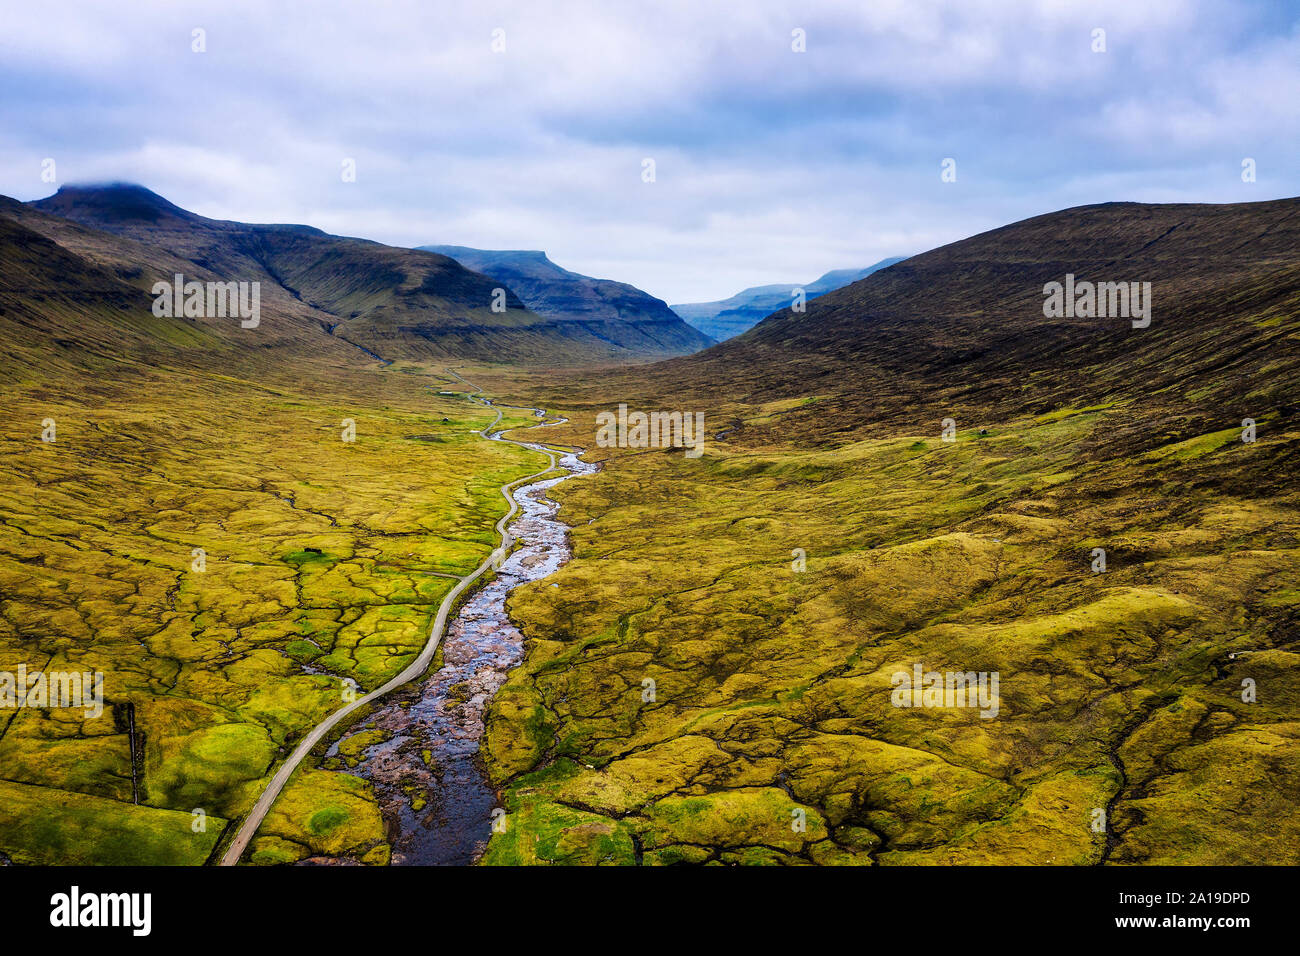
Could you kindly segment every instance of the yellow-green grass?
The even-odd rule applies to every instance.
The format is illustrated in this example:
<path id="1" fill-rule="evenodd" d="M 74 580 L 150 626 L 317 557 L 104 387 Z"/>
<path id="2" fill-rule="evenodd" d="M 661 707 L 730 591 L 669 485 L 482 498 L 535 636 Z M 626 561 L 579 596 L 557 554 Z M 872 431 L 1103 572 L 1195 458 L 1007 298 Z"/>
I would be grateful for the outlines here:
<path id="1" fill-rule="evenodd" d="M 200 865 L 206 861 L 227 822 L 215 817 L 202 818 L 187 812 L 147 807 L 80 793 L 0 780 L 0 833 L 4 834 L 3 852 L 15 863 L 29 865 Z"/>
<path id="2" fill-rule="evenodd" d="M 119 368 L 113 378 L 68 377 L 4 389 L 5 418 L 0 427 L 0 669 L 102 671 L 106 711 L 97 719 L 61 708 L 0 710 L 0 781 L 29 785 L 52 801 L 42 818 L 55 826 L 62 805 L 74 830 L 83 798 L 96 797 L 130 833 L 149 831 L 128 854 L 123 841 L 108 841 L 95 862 L 203 862 L 186 827 L 173 848 L 170 811 L 207 813 L 210 839 L 248 810 L 271 772 L 302 734 L 354 693 L 365 693 L 399 672 L 424 645 L 437 606 L 457 577 L 476 567 L 496 544 L 493 526 L 506 507 L 498 486 L 540 467 L 542 456 L 476 435 L 495 413 L 458 395 L 437 396 L 451 377 L 420 369 L 355 371 L 320 366 L 245 379 L 234 374 Z M 374 861 L 384 833 L 366 785 L 358 780 L 349 799 L 370 805 L 348 824 L 348 841 L 327 840 L 299 813 L 276 823 L 275 838 L 314 853 L 364 848 Z M 28 853 L 22 813 L 0 817 L 0 853 Z M 294 783 L 299 802 L 324 799 L 340 784 L 319 773 Z M 128 733 L 128 703 L 143 750 L 133 774 Z M 57 423 L 54 443 L 40 441 L 43 419 Z M 344 418 L 355 421 L 356 441 L 343 442 Z M 532 421 L 525 413 L 509 414 L 506 425 Z M 203 571 L 195 569 L 195 548 L 205 552 Z M 280 858 L 263 846 L 257 859 Z"/>
<path id="3" fill-rule="evenodd" d="M 956 443 L 941 442 L 931 416 L 894 436 L 809 447 L 793 427 L 784 446 L 768 430 L 748 444 L 745 429 L 689 460 L 678 450 L 637 454 L 601 449 L 605 470 L 558 486 L 562 517 L 573 527 L 574 560 L 547 580 L 517 590 L 508 606 L 527 637 L 527 656 L 492 703 L 484 752 L 493 781 L 504 787 L 509 827 L 493 839 L 485 862 L 802 863 L 1296 863 L 1300 657 L 1292 649 L 1300 559 L 1300 497 L 1274 480 L 1300 443 L 1300 435 L 1267 425 L 1246 445 L 1232 420 L 1201 437 L 1169 447 L 1158 415 L 1141 407 L 1108 403 L 960 429 Z M 919 662 L 928 670 L 999 673 L 998 715 L 984 719 L 976 708 L 896 708 L 891 677 Z M 592 412 L 578 407 L 553 439 L 592 446 Z M 705 413 L 713 421 L 770 420 L 770 406 L 730 406 Z M 1107 570 L 1093 574 L 1093 548 L 1107 549 Z M 801 807 L 804 831 L 792 829 L 791 812 Z"/>
<path id="4" fill-rule="evenodd" d="M 313 856 L 344 857 L 371 864 L 388 864 L 391 850 L 384 840 L 383 821 L 366 781 L 351 774 L 317 770 L 296 773 L 268 815 L 249 849 L 249 862 L 257 866 L 293 863 Z"/>

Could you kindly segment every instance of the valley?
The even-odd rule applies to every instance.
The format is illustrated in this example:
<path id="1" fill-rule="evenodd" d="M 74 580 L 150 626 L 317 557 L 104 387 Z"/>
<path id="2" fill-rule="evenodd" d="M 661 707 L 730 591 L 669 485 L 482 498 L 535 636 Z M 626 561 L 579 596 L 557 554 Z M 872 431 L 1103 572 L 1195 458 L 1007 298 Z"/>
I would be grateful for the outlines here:
<path id="1" fill-rule="evenodd" d="M 900 261 L 705 350 L 664 359 L 660 341 L 613 365 L 607 345 L 583 352 L 588 320 L 540 313 L 512 290 L 505 317 L 477 301 L 501 282 L 447 258 L 309 230 L 203 221 L 147 192 L 116 188 L 30 204 L 0 203 L 0 321 L 9 351 L 0 381 L 0 669 L 103 674 L 104 713 L 32 705 L 0 713 L 0 853 L 15 863 L 245 864 L 443 862 L 514 864 L 1294 864 L 1300 759 L 1300 504 L 1294 479 L 1300 432 L 1292 391 L 1300 366 L 1300 241 L 1294 200 L 1219 206 L 1103 204 L 1028 219 Z M 1044 285 L 1062 278 L 1151 281 L 1151 323 L 1043 311 Z M 261 319 L 155 314 L 149 289 L 179 272 L 198 281 L 261 282 Z M 985 676 L 982 706 L 897 705 L 898 674 Z M 708 423 L 687 449 L 671 421 Z M 628 426 L 660 424 L 653 442 Z"/>

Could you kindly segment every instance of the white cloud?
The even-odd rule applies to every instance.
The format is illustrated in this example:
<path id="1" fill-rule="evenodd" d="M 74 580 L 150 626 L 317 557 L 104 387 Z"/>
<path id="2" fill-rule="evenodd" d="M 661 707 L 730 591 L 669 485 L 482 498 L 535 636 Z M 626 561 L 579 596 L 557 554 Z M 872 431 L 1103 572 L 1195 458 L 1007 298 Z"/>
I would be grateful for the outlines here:
<path id="1" fill-rule="evenodd" d="M 710 5 L 689 0 L 644 4 L 456 2 L 170 3 L 104 4 L 89 0 L 8 10 L 0 42 L 0 192 L 30 199 L 50 191 L 39 179 L 41 157 L 57 158 L 62 179 L 133 179 L 204 215 L 260 221 L 302 221 L 333 231 L 404 244 L 446 242 L 504 248 L 543 248 L 567 268 L 629 281 L 671 302 L 724 297 L 744 285 L 809 279 L 824 271 L 917 251 L 1019 218 L 1077 203 L 1136 198 L 1222 201 L 1296 194 L 1300 124 L 1293 107 L 1300 80 L 1296 16 L 1265 5 L 1116 0 L 1099 3 L 895 0 Z M 1260 180 L 1244 195 L 1237 171 L 1246 154 L 1260 160 Z M 947 155 L 958 159 L 958 183 L 940 184 L 938 163 Z M 642 157 L 657 160 L 657 183 L 640 182 Z M 790 31 L 807 30 L 808 53 L 790 52 Z M 357 159 L 358 182 L 341 183 L 340 162 Z M 1107 53 L 1090 52 L 1094 27 L 1107 30 Z M 207 53 L 192 53 L 194 27 L 207 30 Z M 506 52 L 491 52 L 492 30 L 505 29 Z"/>

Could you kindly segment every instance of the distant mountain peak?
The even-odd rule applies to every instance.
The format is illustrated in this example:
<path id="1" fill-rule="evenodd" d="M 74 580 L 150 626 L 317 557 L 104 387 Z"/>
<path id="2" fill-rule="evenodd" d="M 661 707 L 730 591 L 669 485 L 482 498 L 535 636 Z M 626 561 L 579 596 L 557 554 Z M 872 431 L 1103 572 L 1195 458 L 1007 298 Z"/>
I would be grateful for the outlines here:
<path id="1" fill-rule="evenodd" d="M 747 288 L 724 300 L 714 302 L 677 304 L 669 307 L 688 323 L 718 341 L 724 341 L 744 332 L 772 313 L 790 306 L 794 290 L 802 287 L 807 301 L 850 284 L 901 261 L 903 257 L 892 257 L 863 268 L 850 268 L 831 270 L 809 283 L 779 283 Z"/>
<path id="2" fill-rule="evenodd" d="M 556 277 L 575 276 L 579 274 L 569 272 L 550 260 L 546 252 L 541 250 L 487 250 L 457 245 L 426 245 L 417 247 L 421 251 L 433 252 L 452 258 L 477 271 L 488 273 L 487 265 L 516 275 L 526 273 L 539 277 L 548 275 Z"/>
<path id="3" fill-rule="evenodd" d="M 158 202 L 167 203 L 164 197 L 141 184 L 123 180 L 109 180 L 72 183 L 66 183 L 58 187 L 55 194 L 72 193 L 82 194 L 101 193 L 108 193 L 131 194 L 150 198 Z"/>
<path id="4" fill-rule="evenodd" d="M 101 222 L 156 222 L 167 217 L 189 221 L 199 218 L 145 187 L 134 183 L 115 181 L 103 183 L 69 184 L 61 186 L 54 195 L 33 203 L 38 209 L 65 217 L 76 210 L 89 215 Z"/>

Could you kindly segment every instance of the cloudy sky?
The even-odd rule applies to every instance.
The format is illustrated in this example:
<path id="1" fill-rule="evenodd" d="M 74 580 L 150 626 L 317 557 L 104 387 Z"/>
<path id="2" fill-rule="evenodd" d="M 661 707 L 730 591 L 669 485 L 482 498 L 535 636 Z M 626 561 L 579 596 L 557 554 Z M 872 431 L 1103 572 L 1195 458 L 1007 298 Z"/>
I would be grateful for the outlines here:
<path id="1" fill-rule="evenodd" d="M 0 193 L 32 200 L 65 183 L 130 179 L 204 215 L 258 222 L 300 222 L 400 245 L 435 243 L 544 250 L 567 269 L 631 282 L 671 302 L 716 299 L 753 284 L 808 281 L 825 271 L 920 251 L 1034 214 L 1098 200 L 1245 202 L 1300 194 L 1300 4 L 1293 2 L 914 0 L 550 2 L 412 2 L 373 0 L 18 3 L 6 0 L 0 39 Z M 1241 181 L 1245 158 L 1255 160 L 1256 182 Z M 55 160 L 56 183 L 41 181 L 45 159 Z M 942 163 L 955 159 L 956 181 L 942 181 Z M 342 181 L 347 159 L 355 160 L 356 182 Z M 644 181 L 645 160 L 654 161 L 654 182 Z"/>

